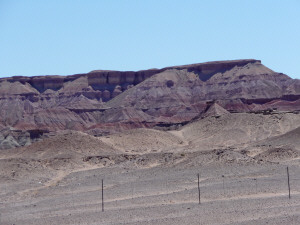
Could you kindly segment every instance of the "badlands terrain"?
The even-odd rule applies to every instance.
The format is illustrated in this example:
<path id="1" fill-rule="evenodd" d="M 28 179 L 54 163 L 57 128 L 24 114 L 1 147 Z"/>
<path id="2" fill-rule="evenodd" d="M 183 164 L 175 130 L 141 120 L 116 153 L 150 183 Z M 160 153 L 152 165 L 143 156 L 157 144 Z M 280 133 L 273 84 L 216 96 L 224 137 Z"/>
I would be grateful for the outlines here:
<path id="1" fill-rule="evenodd" d="M 134 72 L 130 71 L 125 72 L 97 70 L 89 73 L 66 76 L 9 77 L 0 79 L 0 224 L 144 224 L 300 224 L 300 81 L 275 72 L 261 64 L 260 60 L 236 60 L 230 61 L 212 62 Z M 287 166 L 290 177 L 291 199 L 288 190 Z M 104 184 L 104 208 L 102 208 L 102 179 Z M 200 201 L 199 205 L 198 175 L 199 173 Z"/>

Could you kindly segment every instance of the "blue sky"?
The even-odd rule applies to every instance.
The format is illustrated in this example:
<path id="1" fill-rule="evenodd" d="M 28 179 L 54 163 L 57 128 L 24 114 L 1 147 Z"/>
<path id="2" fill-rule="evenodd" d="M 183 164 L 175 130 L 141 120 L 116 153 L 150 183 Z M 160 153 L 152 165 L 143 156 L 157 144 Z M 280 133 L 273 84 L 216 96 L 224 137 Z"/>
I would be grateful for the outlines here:
<path id="1" fill-rule="evenodd" d="M 0 77 L 19 75 L 31 76 L 36 75 L 65 75 L 88 72 L 97 69 L 124 70 L 137 70 L 187 64 L 210 61 L 250 58 L 261 59 L 262 63 L 275 71 L 285 73 L 294 78 L 300 78 L 300 0 L 294 0 L 189 0 L 182 1 L 172 0 L 53 0 L 49 1 L 41 0 L 0 0 Z"/>

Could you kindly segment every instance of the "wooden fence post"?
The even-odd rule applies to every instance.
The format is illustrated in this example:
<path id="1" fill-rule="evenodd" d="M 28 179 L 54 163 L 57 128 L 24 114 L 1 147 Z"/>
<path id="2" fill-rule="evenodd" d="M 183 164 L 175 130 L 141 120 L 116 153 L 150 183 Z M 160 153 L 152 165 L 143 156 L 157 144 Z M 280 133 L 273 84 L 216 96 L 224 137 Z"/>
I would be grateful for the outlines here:
<path id="1" fill-rule="evenodd" d="M 291 198 L 290 191 L 290 184 L 289 173 L 289 169 L 287 166 L 287 170 L 288 184 L 289 198 L 290 199 Z"/>
<path id="2" fill-rule="evenodd" d="M 102 181 L 102 212 L 104 212 L 104 189 L 103 178 Z"/>
<path id="3" fill-rule="evenodd" d="M 200 185 L 200 175 L 198 172 L 198 192 L 199 200 L 199 204 L 201 204 L 201 198 Z"/>

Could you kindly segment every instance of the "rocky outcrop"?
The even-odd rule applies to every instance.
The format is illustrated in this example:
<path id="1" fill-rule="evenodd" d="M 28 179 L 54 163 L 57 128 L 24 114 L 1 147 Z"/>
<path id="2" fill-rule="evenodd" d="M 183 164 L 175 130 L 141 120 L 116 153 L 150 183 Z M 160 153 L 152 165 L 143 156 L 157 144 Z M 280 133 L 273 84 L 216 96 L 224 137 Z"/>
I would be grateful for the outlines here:
<path id="1" fill-rule="evenodd" d="M 31 144 L 34 142 L 42 139 L 44 135 L 48 133 L 47 131 L 38 129 L 34 130 L 29 130 L 23 131 L 25 130 L 19 130 L 12 128 L 5 128 L 0 130 L 0 150 L 13 148 L 16 147 L 26 146 Z"/>
<path id="2" fill-rule="evenodd" d="M 0 79 L 0 129 L 10 128 L 26 132 L 33 130 L 58 131 L 67 129 L 84 131 L 95 135 L 127 129 L 141 127 L 166 127 L 185 123 L 202 116 L 217 116 L 224 113 L 245 112 L 257 112 L 270 109 L 280 111 L 300 111 L 300 80 L 292 79 L 284 74 L 275 72 L 261 64 L 259 60 L 250 59 L 246 60 L 220 61 L 139 71 L 118 71 L 96 70 L 89 73 L 66 76 L 42 76 L 28 77 L 18 76 Z M 20 146 L 19 141 L 12 141 L 12 146 Z M 17 139 L 13 136 L 6 136 L 13 140 Z M 1 143 L 8 138 L 1 138 Z"/>

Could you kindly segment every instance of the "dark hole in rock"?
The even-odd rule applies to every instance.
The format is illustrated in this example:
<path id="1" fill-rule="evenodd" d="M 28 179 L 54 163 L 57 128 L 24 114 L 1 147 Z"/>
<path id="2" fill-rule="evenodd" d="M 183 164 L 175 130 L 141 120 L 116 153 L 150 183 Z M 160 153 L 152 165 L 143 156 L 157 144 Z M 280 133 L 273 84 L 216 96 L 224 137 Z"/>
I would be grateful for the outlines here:
<path id="1" fill-rule="evenodd" d="M 174 86 L 174 82 L 172 80 L 168 80 L 166 83 L 167 87 L 169 87 L 169 88 L 173 86 Z"/>

